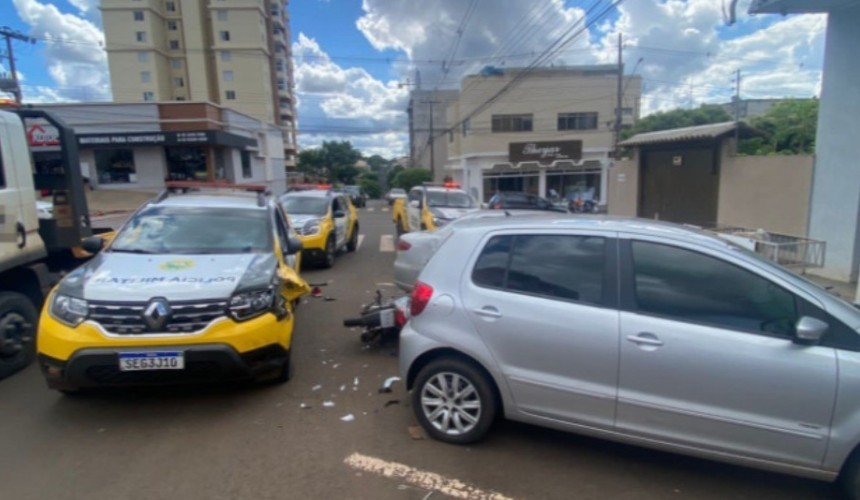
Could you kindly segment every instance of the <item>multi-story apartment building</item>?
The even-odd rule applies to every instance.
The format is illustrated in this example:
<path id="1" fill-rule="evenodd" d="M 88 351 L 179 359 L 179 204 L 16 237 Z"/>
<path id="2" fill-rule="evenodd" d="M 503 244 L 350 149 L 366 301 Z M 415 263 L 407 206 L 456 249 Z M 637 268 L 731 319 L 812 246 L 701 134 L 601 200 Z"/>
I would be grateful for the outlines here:
<path id="1" fill-rule="evenodd" d="M 447 134 L 435 140 L 447 142 L 448 156 L 444 171 L 479 199 L 486 201 L 497 191 L 524 191 L 552 198 L 570 197 L 582 194 L 605 204 L 609 169 L 613 160 L 618 88 L 618 67 L 612 65 L 541 68 L 522 75 L 522 68 L 487 68 L 480 73 L 463 78 L 458 99 L 447 107 Z M 625 75 L 622 80 L 621 126 L 631 126 L 639 116 L 641 93 L 641 77 Z M 504 88 L 508 89 L 495 97 Z"/>
<path id="2" fill-rule="evenodd" d="M 283 130 L 286 167 L 295 166 L 296 147 L 294 82 L 291 56 L 287 0 L 101 0 L 101 6 L 114 102 L 207 101 L 222 105 L 268 123 L 277 124 Z"/>
<path id="3" fill-rule="evenodd" d="M 456 101 L 459 95 L 458 90 L 422 90 L 418 89 L 411 92 L 409 105 L 407 111 L 409 122 L 410 160 L 411 166 L 429 168 L 438 182 L 445 174 L 444 169 L 448 154 L 448 146 L 446 140 L 431 140 L 431 137 L 445 132 L 446 126 L 446 109 L 449 104 Z"/>

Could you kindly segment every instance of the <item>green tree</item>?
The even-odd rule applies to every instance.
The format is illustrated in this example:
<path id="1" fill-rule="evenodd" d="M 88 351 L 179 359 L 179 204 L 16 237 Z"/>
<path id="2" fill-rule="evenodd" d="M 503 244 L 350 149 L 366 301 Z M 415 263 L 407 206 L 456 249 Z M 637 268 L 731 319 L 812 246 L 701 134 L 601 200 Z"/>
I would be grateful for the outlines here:
<path id="1" fill-rule="evenodd" d="M 411 188 L 424 182 L 428 182 L 432 180 L 430 171 L 422 168 L 411 168 L 409 169 L 404 169 L 396 174 L 393 179 L 392 186 L 402 188 L 408 191 Z"/>
<path id="2" fill-rule="evenodd" d="M 396 165 L 388 170 L 386 182 L 389 188 L 395 187 L 399 187 L 394 184 L 394 179 L 397 174 L 405 170 L 403 166 L 399 165 Z"/>
<path id="3" fill-rule="evenodd" d="M 354 180 L 362 171 L 354 166 L 361 157 L 361 153 L 353 147 L 349 141 L 324 141 L 319 148 L 306 149 L 299 153 L 297 168 L 301 171 L 319 177 L 327 177 L 330 182 L 341 182 L 347 184 L 352 184 Z"/>
<path id="4" fill-rule="evenodd" d="M 751 119 L 749 124 L 759 136 L 742 140 L 739 149 L 739 153 L 753 155 L 784 154 L 810 154 L 814 153 L 819 101 L 816 99 L 792 99 L 775 104 L 765 114 Z"/>
<path id="5" fill-rule="evenodd" d="M 369 177 L 364 175 L 358 182 L 362 188 L 369 198 L 376 199 L 381 197 L 382 191 L 378 181 L 376 178 Z"/>
<path id="6" fill-rule="evenodd" d="M 370 167 L 371 171 L 376 172 L 380 172 L 386 169 L 389 163 L 389 161 L 379 155 L 374 155 L 365 159 Z"/>
<path id="7" fill-rule="evenodd" d="M 695 109 L 677 109 L 669 111 L 655 113 L 640 119 L 633 127 L 621 130 L 622 141 L 636 134 L 685 127 L 731 121 L 732 117 L 720 106 L 710 105 L 703 105 Z"/>

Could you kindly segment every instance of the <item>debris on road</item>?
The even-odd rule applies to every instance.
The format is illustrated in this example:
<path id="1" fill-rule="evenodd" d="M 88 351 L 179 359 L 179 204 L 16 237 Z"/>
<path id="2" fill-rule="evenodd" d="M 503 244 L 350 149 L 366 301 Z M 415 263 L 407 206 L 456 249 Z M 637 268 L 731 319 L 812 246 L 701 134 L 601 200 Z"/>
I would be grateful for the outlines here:
<path id="1" fill-rule="evenodd" d="M 322 389 L 322 385 L 315 385 L 314 387 L 313 385 L 312 391 L 317 391 Z"/>
<path id="2" fill-rule="evenodd" d="M 394 399 L 386 402 L 384 405 L 386 408 L 390 406 L 400 404 L 400 400 L 398 399 Z"/>
<path id="3" fill-rule="evenodd" d="M 354 420 L 355 418 L 353 414 L 349 414 L 342 417 L 341 416 L 341 420 L 345 422 L 350 422 Z"/>
<path id="4" fill-rule="evenodd" d="M 310 409 L 311 407 L 311 406 L 305 403 L 301 403 L 300 405 L 300 409 Z"/>
<path id="5" fill-rule="evenodd" d="M 421 440 L 425 439 L 423 431 L 420 426 L 414 425 L 408 427 L 408 433 L 413 440 Z"/>
<path id="6" fill-rule="evenodd" d="M 359 385 L 359 379 L 360 378 L 356 377 L 354 379 L 354 385 L 357 386 Z"/>
<path id="7" fill-rule="evenodd" d="M 335 406 L 335 403 L 331 401 L 326 401 L 324 402 L 323 403 L 323 407 L 330 408 Z"/>
<path id="8" fill-rule="evenodd" d="M 392 385 L 396 382 L 401 381 L 400 377 L 396 376 L 393 376 L 386 379 L 383 384 L 381 388 L 379 389 L 379 393 L 388 393 L 392 392 Z"/>
<path id="9" fill-rule="evenodd" d="M 340 391 L 343 392 L 345 390 L 346 386 L 347 385 L 341 385 L 340 387 Z"/>
<path id="10" fill-rule="evenodd" d="M 331 368 L 335 369 L 339 367 L 341 365 L 338 363 L 331 366 L 333 367 Z"/>
<path id="11" fill-rule="evenodd" d="M 331 301 L 336 301 L 337 299 L 333 297 L 326 296 L 325 298 L 324 296 L 324 301 L 330 302 Z"/>

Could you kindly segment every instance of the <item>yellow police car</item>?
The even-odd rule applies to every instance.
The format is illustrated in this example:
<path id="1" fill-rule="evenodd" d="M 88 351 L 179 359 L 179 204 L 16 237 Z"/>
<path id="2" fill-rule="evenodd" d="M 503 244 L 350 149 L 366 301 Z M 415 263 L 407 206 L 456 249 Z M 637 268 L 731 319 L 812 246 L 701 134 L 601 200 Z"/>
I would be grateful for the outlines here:
<path id="1" fill-rule="evenodd" d="M 38 358 L 49 387 L 68 392 L 91 386 L 114 386 L 244 379 L 287 381 L 290 377 L 293 328 L 293 302 L 310 290 L 288 262 L 301 248 L 301 242 L 290 234 L 287 218 L 278 204 L 262 192 L 246 192 L 247 185 L 178 195 L 164 193 L 138 210 L 103 250 L 104 240 L 90 237 L 83 245 L 97 256 L 65 277 L 49 295 L 39 321 L 37 341 Z M 198 183 L 180 183 L 187 188 Z"/>
<path id="2" fill-rule="evenodd" d="M 289 192 L 280 198 L 280 204 L 289 217 L 303 245 L 303 258 L 310 259 L 326 268 L 333 267 L 337 251 L 344 250 L 351 252 L 358 248 L 359 224 L 357 212 L 351 202 L 348 195 L 327 189 Z"/>

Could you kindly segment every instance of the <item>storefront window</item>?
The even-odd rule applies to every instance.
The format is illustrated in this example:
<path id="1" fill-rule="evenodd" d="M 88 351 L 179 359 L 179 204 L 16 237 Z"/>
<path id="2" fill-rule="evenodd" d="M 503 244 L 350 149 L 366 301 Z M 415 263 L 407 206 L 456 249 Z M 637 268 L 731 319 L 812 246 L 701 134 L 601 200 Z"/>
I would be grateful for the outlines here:
<path id="1" fill-rule="evenodd" d="M 498 192 L 521 192 L 538 195 L 539 185 L 539 177 L 536 173 L 532 175 L 511 175 L 491 176 L 485 175 L 483 181 L 483 202 L 488 202 L 491 197 Z"/>
<path id="2" fill-rule="evenodd" d="M 133 151 L 130 149 L 103 149 L 94 151 L 97 175 L 99 184 L 135 183 L 137 181 L 136 174 Z"/>
<path id="3" fill-rule="evenodd" d="M 199 147 L 172 147 L 166 149 L 166 153 L 168 172 L 168 180 L 175 180 L 204 181 L 208 180 L 208 176 L 206 158 L 206 154 L 203 148 Z"/>
<path id="4" fill-rule="evenodd" d="M 600 201 L 602 194 L 600 191 L 601 183 L 601 173 L 599 172 L 580 171 L 582 172 L 575 172 L 547 173 L 546 183 L 547 191 L 546 196 L 553 201 L 570 201 L 577 198 L 598 202 Z"/>

